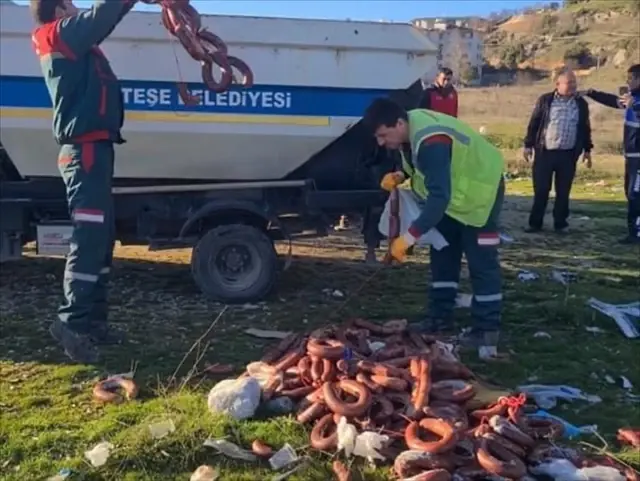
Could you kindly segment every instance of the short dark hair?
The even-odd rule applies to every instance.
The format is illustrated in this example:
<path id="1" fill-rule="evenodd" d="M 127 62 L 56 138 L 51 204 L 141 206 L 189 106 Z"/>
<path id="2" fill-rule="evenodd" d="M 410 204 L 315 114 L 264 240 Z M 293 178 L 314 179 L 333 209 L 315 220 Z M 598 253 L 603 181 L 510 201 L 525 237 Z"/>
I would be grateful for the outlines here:
<path id="1" fill-rule="evenodd" d="M 376 98 L 369 106 L 366 110 L 363 116 L 363 123 L 369 131 L 374 132 L 382 126 L 390 127 L 394 127 L 400 119 L 408 120 L 408 116 L 407 111 L 394 101 L 388 98 Z"/>
<path id="2" fill-rule="evenodd" d="M 447 76 L 451 76 L 453 75 L 453 71 L 450 68 L 446 67 L 441 67 L 438 72 Z"/>
<path id="3" fill-rule="evenodd" d="M 628 73 L 633 75 L 636 78 L 640 78 L 640 64 L 633 64 L 627 71 Z"/>
<path id="4" fill-rule="evenodd" d="M 63 0 L 30 0 L 30 10 L 35 21 L 41 25 L 54 21 L 56 18 L 56 8 L 62 5 Z"/>

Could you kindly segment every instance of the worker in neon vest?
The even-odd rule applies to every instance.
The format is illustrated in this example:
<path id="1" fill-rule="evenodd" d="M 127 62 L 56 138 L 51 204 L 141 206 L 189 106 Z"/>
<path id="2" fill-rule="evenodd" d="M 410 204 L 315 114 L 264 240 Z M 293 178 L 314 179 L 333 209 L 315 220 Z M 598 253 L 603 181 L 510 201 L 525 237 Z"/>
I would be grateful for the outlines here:
<path id="1" fill-rule="evenodd" d="M 427 319 L 417 328 L 431 333 L 444 332 L 453 327 L 453 312 L 460 274 L 462 255 L 466 255 L 474 294 L 471 308 L 474 326 L 465 341 L 477 348 L 481 359 L 497 358 L 497 347 L 502 305 L 501 272 L 498 255 L 499 238 L 498 223 L 504 195 L 503 171 L 505 163 L 501 152 L 471 127 L 449 115 L 421 109 L 407 111 L 389 99 L 376 99 L 364 114 L 363 122 L 374 134 L 379 145 L 391 149 L 402 149 L 403 143 L 411 146 L 411 158 L 403 157 L 403 170 L 386 174 L 381 183 L 383 189 L 390 191 L 409 179 L 411 189 L 422 204 L 421 214 L 413 222 L 409 230 L 393 241 L 390 248 L 392 256 L 402 263 L 406 258 L 406 252 L 424 234 L 434 227 L 444 236 L 449 245 L 438 251 L 432 247 L 430 252 L 432 281 Z"/>

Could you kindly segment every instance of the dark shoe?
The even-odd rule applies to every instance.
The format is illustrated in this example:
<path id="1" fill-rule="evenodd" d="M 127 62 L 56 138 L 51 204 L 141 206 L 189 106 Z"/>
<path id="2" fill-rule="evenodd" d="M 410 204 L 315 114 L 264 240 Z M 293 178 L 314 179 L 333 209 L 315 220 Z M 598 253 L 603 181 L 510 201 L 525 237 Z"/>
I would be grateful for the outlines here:
<path id="1" fill-rule="evenodd" d="M 464 347 L 474 348 L 478 348 L 482 346 L 497 346 L 499 338 L 499 331 L 482 331 L 474 329 L 470 329 L 462 333 L 457 339 L 459 344 Z"/>
<path id="2" fill-rule="evenodd" d="M 630 235 L 627 236 L 621 239 L 619 239 L 618 243 L 624 245 L 635 245 L 640 244 L 640 237 L 634 237 Z"/>
<path id="3" fill-rule="evenodd" d="M 106 324 L 100 324 L 91 328 L 89 335 L 90 339 L 97 345 L 118 345 L 123 343 L 126 338 L 124 332 L 117 330 L 105 323 Z"/>
<path id="4" fill-rule="evenodd" d="M 94 364 L 98 362 L 99 358 L 99 352 L 89 336 L 84 335 L 71 330 L 59 320 L 54 320 L 49 329 L 51 336 L 62 345 L 66 355 L 75 362 L 86 364 Z"/>
<path id="5" fill-rule="evenodd" d="M 526 233 L 538 233 L 542 231 L 542 228 L 540 227 L 534 227 L 530 226 L 524 229 L 525 234 Z"/>
<path id="6" fill-rule="evenodd" d="M 554 228 L 554 232 L 559 235 L 565 235 L 569 233 L 570 232 L 568 226 L 564 226 L 566 227 L 558 228 Z"/>
<path id="7" fill-rule="evenodd" d="M 365 256 L 365 263 L 368 264 L 373 265 L 378 263 L 377 257 L 375 249 L 367 249 Z"/>

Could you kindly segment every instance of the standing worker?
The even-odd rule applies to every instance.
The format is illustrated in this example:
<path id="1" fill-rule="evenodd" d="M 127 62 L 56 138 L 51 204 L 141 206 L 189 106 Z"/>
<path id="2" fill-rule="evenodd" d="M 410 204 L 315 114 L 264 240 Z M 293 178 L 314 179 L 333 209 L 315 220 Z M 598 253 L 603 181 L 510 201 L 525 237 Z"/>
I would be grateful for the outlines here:
<path id="1" fill-rule="evenodd" d="M 421 329 L 430 332 L 439 332 L 453 327 L 453 312 L 460 275 L 462 255 L 466 254 L 473 289 L 472 314 L 475 323 L 468 340 L 476 347 L 481 359 L 496 358 L 502 303 L 500 263 L 498 257 L 499 235 L 497 227 L 504 194 L 503 172 L 505 163 L 501 152 L 468 125 L 448 115 L 421 109 L 406 111 L 390 99 L 376 99 L 365 113 L 363 120 L 374 134 L 379 145 L 392 149 L 401 149 L 403 144 L 410 143 L 412 156 L 403 158 L 403 172 L 387 173 L 380 184 L 387 191 L 393 190 L 409 177 L 413 193 L 423 201 L 421 213 L 406 232 L 392 242 L 390 249 L 392 257 L 401 262 L 405 260 L 407 251 L 424 234 L 434 227 L 443 235 L 449 245 L 441 250 L 430 249 L 432 279 L 428 317 Z"/>
<path id="2" fill-rule="evenodd" d="M 30 6 L 34 19 L 39 25 L 32 34 L 33 47 L 39 59 L 53 106 L 53 135 L 60 148 L 58 167 L 66 187 L 67 199 L 73 230 L 64 275 L 64 301 L 49 332 L 63 347 L 68 357 L 77 362 L 94 363 L 99 359 L 96 344 L 119 342 L 121 337 L 107 327 L 107 284 L 111 266 L 115 234 L 115 223 L 113 201 L 111 192 L 114 164 L 114 144 L 121 144 L 125 142 L 120 133 L 124 119 L 124 106 L 119 82 L 99 46 L 134 5 L 136 0 L 97 0 L 90 9 L 80 12 L 70 0 L 31 0 Z"/>
<path id="3" fill-rule="evenodd" d="M 627 221 L 628 235 L 618 241 L 622 244 L 640 244 L 640 64 L 635 64 L 628 69 L 627 78 L 628 92 L 620 97 L 615 95 L 590 89 L 586 92 L 587 96 L 599 103 L 614 108 L 626 109 L 624 119 L 623 144 L 625 163 L 625 174 L 624 179 L 625 191 L 628 203 Z"/>
<path id="4" fill-rule="evenodd" d="M 443 67 L 439 71 L 433 83 L 425 88 L 419 101 L 417 108 L 422 109 L 426 109 L 446 114 L 454 117 L 458 117 L 458 94 L 452 83 L 452 79 L 453 73 L 451 69 Z"/>
<path id="5" fill-rule="evenodd" d="M 553 181 L 556 195 L 553 212 L 555 233 L 564 234 L 568 232 L 569 203 L 571 190 L 579 157 L 583 153 L 583 161 L 589 169 L 592 165 L 591 150 L 593 146 L 592 141 L 588 102 L 577 94 L 577 80 L 574 72 L 565 67 L 558 70 L 554 75 L 555 90 L 539 97 L 529 122 L 525 139 L 523 157 L 528 163 L 533 156 L 532 174 L 533 180 L 534 199 L 529 218 L 529 226 L 524 230 L 528 233 L 535 233 L 541 231 L 551 188 Z"/>

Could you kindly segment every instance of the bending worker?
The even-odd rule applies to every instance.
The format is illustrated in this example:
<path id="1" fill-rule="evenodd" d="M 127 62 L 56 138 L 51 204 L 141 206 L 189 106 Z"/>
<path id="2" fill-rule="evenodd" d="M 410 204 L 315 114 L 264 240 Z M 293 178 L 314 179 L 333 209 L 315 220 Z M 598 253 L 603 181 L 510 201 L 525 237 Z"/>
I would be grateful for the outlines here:
<path id="1" fill-rule="evenodd" d="M 64 275 L 64 301 L 55 320 L 50 327 L 51 334 L 63 347 L 68 357 L 77 362 L 92 363 L 98 360 L 97 344 L 120 341 L 120 336 L 107 329 L 107 283 L 111 265 L 115 234 L 114 208 L 111 190 L 114 165 L 114 144 L 125 143 L 120 133 L 124 118 L 123 101 L 119 83 L 102 51 L 98 47 L 133 6 L 136 0 L 97 0 L 89 10 L 80 12 L 70 0 L 31 0 L 30 7 L 34 18 L 39 25 L 32 34 L 33 47 L 39 59 L 53 106 L 53 135 L 60 148 L 58 166 L 66 188 L 68 205 L 73 229 Z"/>
<path id="2" fill-rule="evenodd" d="M 403 171 L 388 173 L 381 182 L 383 189 L 391 191 L 409 178 L 413 193 L 423 202 L 421 213 L 406 232 L 392 242 L 390 249 L 392 256 L 402 263 L 406 258 L 406 252 L 423 235 L 433 228 L 438 229 L 449 245 L 438 251 L 432 247 L 430 251 L 432 280 L 428 315 L 420 329 L 431 333 L 440 332 L 453 328 L 453 312 L 460 275 L 462 254 L 466 255 L 474 294 L 471 308 L 474 325 L 466 341 L 478 348 L 481 359 L 496 357 L 502 303 L 500 266 L 498 256 L 499 235 L 497 228 L 504 195 L 504 160 L 501 152 L 469 126 L 448 115 L 422 109 L 406 111 L 390 99 L 376 99 L 366 111 L 363 121 L 373 132 L 379 145 L 392 149 L 401 149 L 404 143 L 410 143 L 412 155 L 410 159 L 403 156 Z"/>

